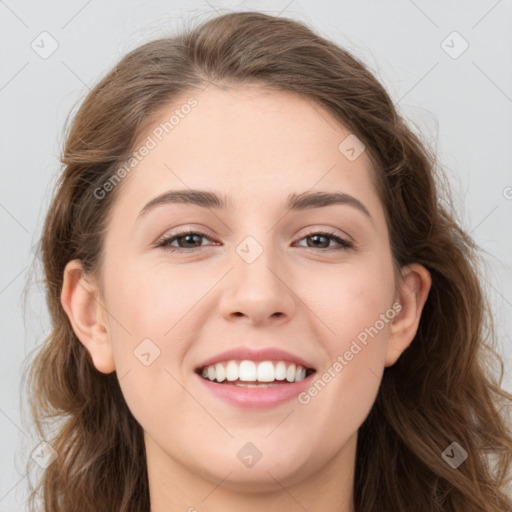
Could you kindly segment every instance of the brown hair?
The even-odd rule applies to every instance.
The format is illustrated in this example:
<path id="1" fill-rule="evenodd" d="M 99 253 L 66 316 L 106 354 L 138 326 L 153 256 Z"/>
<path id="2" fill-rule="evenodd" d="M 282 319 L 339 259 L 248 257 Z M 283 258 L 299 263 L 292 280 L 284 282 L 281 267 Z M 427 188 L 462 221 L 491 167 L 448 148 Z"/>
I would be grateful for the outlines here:
<path id="1" fill-rule="evenodd" d="M 386 213 L 394 262 L 397 267 L 417 261 L 431 272 L 432 285 L 414 341 L 394 365 L 385 370 L 375 405 L 359 430 L 354 485 L 355 511 L 411 512 L 456 511 L 506 512 L 512 504 L 505 494 L 510 477 L 512 438 L 501 409 L 511 404 L 512 396 L 501 389 L 503 364 L 494 346 L 492 318 L 476 272 L 478 257 L 476 244 L 459 226 L 433 152 L 410 130 L 381 84 L 359 60 L 299 22 L 255 12 L 237 12 L 216 17 L 177 36 L 148 42 L 126 55 L 88 95 L 77 112 L 67 136 L 61 160 L 65 166 L 45 221 L 42 244 L 47 300 L 53 328 L 31 364 L 26 386 L 33 417 L 42 438 L 48 421 L 56 432 L 48 441 L 58 454 L 29 498 L 32 507 L 35 494 L 42 488 L 46 511 L 116 510 L 125 512 L 149 510 L 148 482 L 142 429 L 128 410 L 115 374 L 102 374 L 95 369 L 89 354 L 74 333 L 60 302 L 64 267 L 71 259 L 80 259 L 87 273 L 100 272 L 105 225 L 120 186 L 97 202 L 92 192 L 103 185 L 127 158 L 158 112 L 179 96 L 210 84 L 257 83 L 302 95 L 330 112 L 366 145 L 374 169 L 378 191 Z M 468 459 L 455 470 L 440 455 L 455 440 L 469 453 Z M 499 378 L 494 376 L 493 361 L 501 363 Z"/>

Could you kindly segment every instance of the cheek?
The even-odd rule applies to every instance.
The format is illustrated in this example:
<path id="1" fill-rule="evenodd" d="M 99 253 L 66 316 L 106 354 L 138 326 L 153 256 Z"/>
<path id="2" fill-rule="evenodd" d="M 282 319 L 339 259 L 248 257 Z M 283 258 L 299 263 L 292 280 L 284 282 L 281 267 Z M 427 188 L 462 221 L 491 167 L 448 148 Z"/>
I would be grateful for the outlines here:
<path id="1" fill-rule="evenodd" d="M 323 283 L 322 292 L 310 290 L 311 307 L 322 321 L 317 335 L 327 353 L 327 364 L 318 372 L 313 383 L 298 400 L 311 410 L 313 417 L 319 418 L 320 424 L 328 425 L 326 435 L 340 436 L 349 435 L 357 430 L 371 408 L 377 394 L 384 366 L 390 326 L 397 313 L 393 307 L 394 285 L 391 262 L 379 264 L 376 260 L 375 265 L 345 267 L 317 282 Z"/>
<path id="2" fill-rule="evenodd" d="M 333 266 L 315 274 L 313 281 L 315 286 L 307 285 L 302 292 L 306 302 L 325 328 L 320 337 L 333 357 L 350 349 L 350 341 L 357 338 L 363 343 L 374 338 L 382 339 L 386 337 L 394 311 L 392 307 L 394 294 L 394 281 L 391 260 L 387 261 L 383 257 L 380 263 L 375 257 L 364 262 L 340 266 L 333 270 Z M 372 347 L 364 352 L 375 351 Z"/>
<path id="3" fill-rule="evenodd" d="M 145 431 L 151 432 L 155 425 L 165 425 L 172 430 L 180 427 L 176 415 L 169 415 L 168 411 L 179 409 L 183 412 L 180 418 L 187 417 L 187 394 L 179 384 L 184 378 L 180 372 L 187 338 L 197 326 L 197 321 L 192 326 L 187 314 L 199 299 L 201 288 L 194 294 L 194 285 L 187 288 L 187 279 L 177 271 L 172 272 L 167 268 L 134 266 L 123 264 L 111 272 L 107 290 L 110 317 L 110 333 L 119 383 L 126 402 L 132 414 Z"/>
<path id="4" fill-rule="evenodd" d="M 202 325 L 195 316 L 200 300 L 218 280 L 217 275 L 193 270 L 185 273 L 176 266 L 170 269 L 168 265 L 135 266 L 124 263 L 111 270 L 106 285 L 106 297 L 109 314 L 109 335 L 112 342 L 117 373 L 128 404 L 133 411 L 138 411 L 142 419 L 146 411 L 151 410 L 152 404 L 158 411 L 162 403 L 153 403 L 160 392 L 172 401 L 179 401 L 185 398 L 176 381 L 182 382 L 188 371 L 182 364 L 190 339 L 198 339 Z"/>
<path id="5" fill-rule="evenodd" d="M 183 321 L 187 324 L 187 316 L 200 301 L 207 291 L 218 281 L 218 277 L 215 273 L 195 270 L 192 265 L 187 271 L 180 269 L 178 265 L 171 266 L 158 263 L 154 265 L 138 265 L 135 262 L 119 266 L 110 273 L 108 284 L 108 302 L 110 311 L 126 329 L 125 330 L 138 337 L 162 340 L 171 335 L 181 326 Z"/>
<path id="6" fill-rule="evenodd" d="M 320 432 L 320 438 L 330 442 L 319 442 L 317 458 L 321 461 L 336 446 L 344 446 L 357 431 L 368 415 L 375 401 L 380 385 L 382 373 L 384 369 L 385 351 L 389 327 L 387 323 L 381 330 L 366 328 L 361 329 L 357 323 L 361 321 L 361 317 L 355 315 L 343 327 L 344 332 L 331 341 L 329 348 L 329 362 L 315 376 L 311 384 L 298 398 L 311 430 Z"/>

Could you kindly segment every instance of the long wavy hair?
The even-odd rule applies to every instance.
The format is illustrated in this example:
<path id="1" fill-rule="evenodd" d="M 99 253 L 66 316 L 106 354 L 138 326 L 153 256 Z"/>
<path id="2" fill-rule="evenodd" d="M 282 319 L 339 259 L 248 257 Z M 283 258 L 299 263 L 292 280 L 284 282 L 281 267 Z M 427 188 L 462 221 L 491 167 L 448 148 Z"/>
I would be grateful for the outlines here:
<path id="1" fill-rule="evenodd" d="M 87 274 L 99 273 L 107 219 L 120 187 L 116 188 L 99 202 L 93 192 L 107 182 L 128 158 L 159 112 L 185 93 L 203 88 L 208 84 L 262 84 L 277 90 L 292 91 L 326 109 L 364 143 L 372 163 L 377 191 L 384 207 L 395 268 L 417 261 L 431 272 L 432 284 L 414 341 L 394 365 L 385 369 L 376 402 L 359 430 L 354 483 L 354 500 L 356 512 L 511 511 L 512 503 L 508 495 L 512 450 L 512 434 L 504 412 L 511 404 L 512 396 L 502 388 L 503 364 L 497 349 L 491 313 L 477 269 L 482 260 L 479 247 L 460 226 L 446 180 L 429 145 L 408 126 L 383 87 L 362 62 L 300 22 L 256 12 L 236 12 L 214 17 L 175 36 L 151 41 L 126 54 L 86 96 L 67 129 L 61 160 L 63 167 L 44 224 L 41 245 L 46 298 L 52 329 L 27 365 L 26 394 L 37 432 L 59 455 L 44 471 L 29 496 L 31 511 L 39 492 L 46 512 L 97 511 L 142 512 L 150 509 L 148 480 L 142 428 L 133 417 L 123 397 L 116 373 L 98 373 L 88 352 L 76 336 L 60 302 L 65 264 L 79 258 Z M 469 453 L 467 459 L 455 470 L 441 455 L 455 441 Z"/>

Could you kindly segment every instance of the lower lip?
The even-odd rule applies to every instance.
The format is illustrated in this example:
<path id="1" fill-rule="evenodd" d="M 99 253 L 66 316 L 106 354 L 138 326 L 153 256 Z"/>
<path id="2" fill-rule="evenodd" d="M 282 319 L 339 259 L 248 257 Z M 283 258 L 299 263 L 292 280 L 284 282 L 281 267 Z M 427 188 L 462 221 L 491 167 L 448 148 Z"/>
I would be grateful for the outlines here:
<path id="1" fill-rule="evenodd" d="M 206 388 L 213 394 L 220 399 L 230 404 L 238 407 L 259 409 L 276 407 L 293 399 L 306 388 L 310 385 L 312 377 L 317 373 L 314 372 L 302 380 L 302 381 L 284 384 L 280 384 L 270 387 L 252 388 L 226 384 L 217 383 L 203 378 L 196 374 L 199 379 Z"/>

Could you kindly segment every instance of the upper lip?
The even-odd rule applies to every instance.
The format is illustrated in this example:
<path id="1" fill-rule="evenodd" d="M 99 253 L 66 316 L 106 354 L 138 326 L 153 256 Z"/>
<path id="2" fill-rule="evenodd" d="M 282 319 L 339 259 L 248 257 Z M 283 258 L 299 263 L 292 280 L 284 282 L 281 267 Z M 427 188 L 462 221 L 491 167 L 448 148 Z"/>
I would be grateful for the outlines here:
<path id="1" fill-rule="evenodd" d="M 205 367 L 221 362 L 225 362 L 231 360 L 241 360 L 264 361 L 268 360 L 287 361 L 300 365 L 308 369 L 315 369 L 311 363 L 300 357 L 284 350 L 272 347 L 261 349 L 254 349 L 247 347 L 238 347 L 220 353 L 202 362 L 195 370 L 199 370 Z"/>

